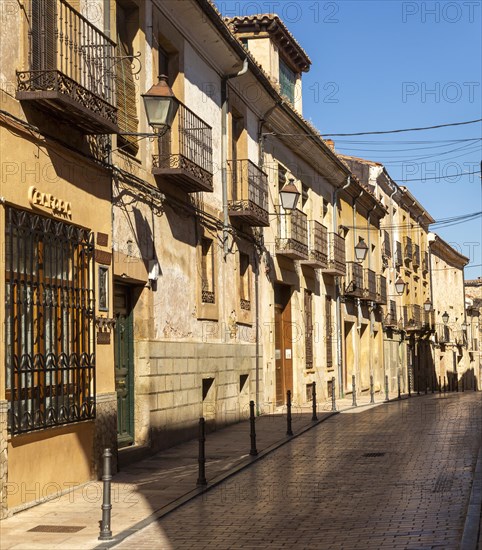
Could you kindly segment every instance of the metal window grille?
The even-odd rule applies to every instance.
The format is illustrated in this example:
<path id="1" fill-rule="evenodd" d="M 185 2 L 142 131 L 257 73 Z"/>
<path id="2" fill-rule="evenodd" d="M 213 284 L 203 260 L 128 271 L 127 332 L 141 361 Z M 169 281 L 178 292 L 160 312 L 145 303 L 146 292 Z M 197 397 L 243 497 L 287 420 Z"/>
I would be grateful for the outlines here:
<path id="1" fill-rule="evenodd" d="M 94 267 L 94 249 L 93 232 L 70 224 L 11 208 L 6 208 L 6 395 L 9 402 L 8 429 L 13 435 L 26 432 L 95 418 Z"/>
<path id="2" fill-rule="evenodd" d="M 202 298 L 202 302 L 214 304 L 215 302 L 214 264 L 213 241 L 210 239 L 202 238 L 201 243 L 201 266 Z"/>

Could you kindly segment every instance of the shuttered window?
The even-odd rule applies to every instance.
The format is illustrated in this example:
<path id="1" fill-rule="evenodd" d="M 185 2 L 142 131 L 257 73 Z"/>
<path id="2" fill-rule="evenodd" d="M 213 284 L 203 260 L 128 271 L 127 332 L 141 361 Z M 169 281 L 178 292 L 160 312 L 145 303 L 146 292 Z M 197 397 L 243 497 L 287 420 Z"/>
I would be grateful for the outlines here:
<path id="1" fill-rule="evenodd" d="M 313 327 L 312 304 L 312 293 L 305 289 L 304 294 L 304 303 L 305 325 L 305 361 L 306 369 L 313 369 Z"/>
<path id="2" fill-rule="evenodd" d="M 117 4 L 117 30 L 118 28 L 117 41 L 118 45 L 117 52 L 118 58 L 116 68 L 116 82 L 118 117 L 118 124 L 121 133 L 138 133 L 138 120 L 136 98 L 136 88 L 132 69 L 133 41 L 138 25 L 138 9 L 132 9 L 128 10 Z M 138 151 L 138 136 L 118 136 L 118 146 L 124 151 L 135 155 Z"/>

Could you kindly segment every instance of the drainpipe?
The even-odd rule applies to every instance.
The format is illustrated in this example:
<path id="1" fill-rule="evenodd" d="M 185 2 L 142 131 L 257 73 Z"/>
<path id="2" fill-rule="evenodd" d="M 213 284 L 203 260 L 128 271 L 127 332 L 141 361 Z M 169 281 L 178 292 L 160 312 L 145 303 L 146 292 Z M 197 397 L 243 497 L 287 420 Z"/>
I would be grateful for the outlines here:
<path id="1" fill-rule="evenodd" d="M 248 68 L 248 59 L 245 58 L 242 69 L 239 72 L 224 76 L 221 81 L 221 119 L 222 117 L 221 126 L 222 131 L 221 150 L 221 169 L 222 185 L 223 207 L 223 242 L 224 258 L 225 262 L 229 251 L 228 243 L 229 227 L 228 204 L 227 175 L 227 158 L 228 138 L 227 134 L 228 118 L 228 93 L 227 86 L 228 80 L 241 76 L 247 72 Z"/>
<path id="2" fill-rule="evenodd" d="M 336 341 L 337 353 L 338 383 L 338 397 L 344 398 L 343 379 L 342 351 L 341 334 L 341 308 L 340 285 L 340 276 L 335 276 L 335 298 L 336 302 L 335 311 L 335 315 L 337 342 Z M 337 208 L 338 195 L 340 188 L 337 187 L 334 191 L 333 198 L 333 233 L 338 234 L 337 221 Z M 341 188 L 342 191 L 347 189 L 351 184 L 351 177 L 347 176 L 347 183 Z"/>

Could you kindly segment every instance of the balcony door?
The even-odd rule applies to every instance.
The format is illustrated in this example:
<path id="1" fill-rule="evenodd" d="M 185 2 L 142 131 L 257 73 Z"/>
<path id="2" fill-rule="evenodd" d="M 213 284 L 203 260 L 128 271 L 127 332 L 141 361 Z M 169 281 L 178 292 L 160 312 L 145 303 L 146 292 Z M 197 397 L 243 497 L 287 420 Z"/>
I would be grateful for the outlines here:
<path id="1" fill-rule="evenodd" d="M 129 287 L 122 285 L 116 285 L 114 292 L 114 311 L 116 320 L 114 338 L 115 354 L 115 384 L 117 396 L 118 448 L 130 445 L 134 442 L 134 374 L 133 351 L 133 316 L 131 304 L 131 292 Z"/>
<path id="2" fill-rule="evenodd" d="M 283 405 L 286 401 L 286 393 L 289 389 L 293 393 L 293 346 L 291 315 L 291 287 L 283 285 L 275 285 L 275 357 L 276 379 L 276 402 L 277 406 Z"/>

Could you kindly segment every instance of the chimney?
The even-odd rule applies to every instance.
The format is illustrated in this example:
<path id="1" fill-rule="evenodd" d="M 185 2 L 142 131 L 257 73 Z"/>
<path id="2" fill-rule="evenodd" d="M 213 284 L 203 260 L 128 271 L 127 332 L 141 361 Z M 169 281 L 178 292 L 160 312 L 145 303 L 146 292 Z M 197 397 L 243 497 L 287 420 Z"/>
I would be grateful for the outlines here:
<path id="1" fill-rule="evenodd" d="M 335 149 L 335 144 L 333 140 L 329 139 L 324 139 L 325 143 L 334 153 Z"/>

